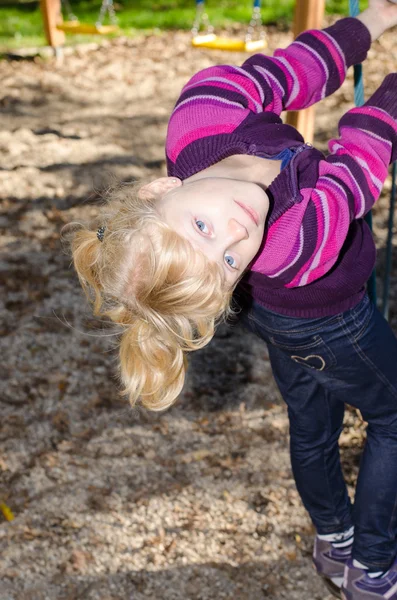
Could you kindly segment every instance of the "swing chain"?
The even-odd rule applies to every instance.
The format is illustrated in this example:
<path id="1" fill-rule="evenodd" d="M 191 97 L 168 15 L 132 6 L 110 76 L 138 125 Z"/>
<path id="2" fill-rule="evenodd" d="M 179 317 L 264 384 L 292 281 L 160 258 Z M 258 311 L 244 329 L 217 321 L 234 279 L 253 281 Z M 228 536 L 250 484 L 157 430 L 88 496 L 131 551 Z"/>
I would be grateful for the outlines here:
<path id="1" fill-rule="evenodd" d="M 101 6 L 99 15 L 95 25 L 98 28 L 102 27 L 102 25 L 107 13 L 109 13 L 109 19 L 111 24 L 117 26 L 117 19 L 114 7 L 113 0 L 103 0 Z M 68 22 L 78 23 L 79 21 L 78 17 L 73 13 L 71 5 L 69 0 L 62 0 L 62 4 L 64 5 L 67 18 Z"/>
<path id="2" fill-rule="evenodd" d="M 64 3 L 66 15 L 69 22 L 78 22 L 78 20 L 77 16 L 73 13 L 72 8 L 70 4 L 69 0 L 62 0 L 63 5 Z"/>
<path id="3" fill-rule="evenodd" d="M 255 33 L 259 32 L 259 36 L 258 34 L 256 39 L 263 40 L 265 36 L 262 26 L 261 5 L 255 1 L 252 13 L 250 22 L 248 26 L 245 38 L 245 42 L 247 43 L 253 40 Z"/>
<path id="4" fill-rule="evenodd" d="M 103 0 L 98 18 L 96 22 L 96 25 L 99 29 L 102 25 L 107 12 L 109 14 L 109 20 L 112 25 L 117 25 L 117 19 L 113 3 L 113 0 Z"/>
<path id="5" fill-rule="evenodd" d="M 197 36 L 202 26 L 204 28 L 205 34 L 212 34 L 215 28 L 211 24 L 209 20 L 208 14 L 205 12 L 205 8 L 204 1 L 199 1 L 196 5 L 196 16 L 192 27 L 191 32 L 193 36 Z"/>

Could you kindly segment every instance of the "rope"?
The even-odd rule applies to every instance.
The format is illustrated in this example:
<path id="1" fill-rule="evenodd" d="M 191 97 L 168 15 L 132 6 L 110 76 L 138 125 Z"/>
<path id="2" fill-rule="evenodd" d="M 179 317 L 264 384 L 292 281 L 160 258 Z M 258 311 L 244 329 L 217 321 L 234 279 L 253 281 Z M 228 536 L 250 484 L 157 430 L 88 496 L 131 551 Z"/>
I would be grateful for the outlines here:
<path id="1" fill-rule="evenodd" d="M 356 106 L 362 106 L 364 103 L 364 95 L 363 72 L 361 63 L 354 66 L 354 98 Z M 376 305 L 376 272 L 374 268 L 367 285 L 368 294 L 372 302 Z M 359 0 L 349 0 L 349 10 L 350 16 L 355 17 L 360 13 Z M 371 211 L 364 217 L 372 232 L 372 213 Z"/>
<path id="2" fill-rule="evenodd" d="M 354 17 L 358 16 L 359 12 L 360 12 L 359 5 L 359 0 L 349 0 L 349 4 L 350 16 Z"/>
<path id="3" fill-rule="evenodd" d="M 365 101 L 364 94 L 363 73 L 362 64 L 358 64 L 354 66 L 354 98 L 356 106 L 359 107 L 363 105 Z"/>
<path id="4" fill-rule="evenodd" d="M 358 64 L 354 66 L 354 98 L 356 106 L 361 107 L 364 103 L 364 94 L 363 75 L 362 64 Z M 360 12 L 359 5 L 359 0 L 349 0 L 350 16 L 354 17 L 358 16 Z"/>

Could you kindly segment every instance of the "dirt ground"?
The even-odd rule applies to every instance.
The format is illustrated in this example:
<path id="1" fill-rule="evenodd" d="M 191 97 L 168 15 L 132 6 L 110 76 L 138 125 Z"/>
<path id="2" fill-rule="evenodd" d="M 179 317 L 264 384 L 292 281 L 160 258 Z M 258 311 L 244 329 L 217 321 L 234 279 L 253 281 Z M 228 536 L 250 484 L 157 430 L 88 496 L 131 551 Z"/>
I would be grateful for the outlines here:
<path id="1" fill-rule="evenodd" d="M 1 230 L 0 365 L 0 499 L 11 507 L 16 517 L 11 523 L 0 517 L 0 600 L 261 600 L 330 600 L 311 566 L 312 527 L 298 497 L 289 465 L 287 413 L 272 379 L 265 345 L 239 328 L 222 327 L 211 345 L 192 357 L 187 385 L 177 405 L 163 414 L 151 414 L 130 407 L 119 394 L 115 378 L 116 344 L 106 325 L 92 319 L 58 236 L 63 223 L 93 217 L 101 190 L 111 182 L 165 174 L 163 145 L 168 115 L 185 80 L 197 70 L 218 62 L 242 62 L 245 56 L 191 49 L 188 34 L 166 34 L 134 40 L 119 39 L 65 53 L 63 63 L 44 59 L 0 61 L 0 226 Z M 351 76 L 339 93 L 318 106 L 316 145 L 325 150 L 327 139 L 335 134 L 337 118 L 353 104 Z M 360 418 L 348 410 L 341 445 L 346 478 L 352 491 L 364 435 Z M 366 90 L 372 91 L 386 73 L 397 67 L 392 47 L 394 31 L 373 46 L 366 72 Z M 384 258 L 389 180 L 374 216 L 380 264 Z M 397 329 L 397 257 L 392 264 L 391 323 Z M 269 52 L 288 43 L 291 34 L 274 30 L 269 33 Z"/>

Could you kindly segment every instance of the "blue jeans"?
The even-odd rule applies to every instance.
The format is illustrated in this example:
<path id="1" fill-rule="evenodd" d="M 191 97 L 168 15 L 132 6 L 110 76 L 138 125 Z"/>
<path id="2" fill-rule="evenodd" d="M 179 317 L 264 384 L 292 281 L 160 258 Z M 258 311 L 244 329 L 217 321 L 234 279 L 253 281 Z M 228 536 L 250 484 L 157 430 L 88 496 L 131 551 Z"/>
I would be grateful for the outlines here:
<path id="1" fill-rule="evenodd" d="M 288 317 L 269 311 L 254 301 L 242 313 L 243 324 L 267 342 L 273 373 L 281 393 L 287 405 L 290 424 L 290 446 L 292 467 L 298 491 L 318 532 L 322 534 L 344 531 L 354 524 L 355 528 L 354 557 L 368 567 L 375 570 L 387 569 L 397 554 L 397 341 L 389 326 L 365 295 L 356 307 L 338 315 L 314 319 Z M 367 438 L 361 461 L 354 506 L 350 502 L 341 469 L 338 442 L 342 427 L 345 403 L 358 408 L 367 424 Z"/>

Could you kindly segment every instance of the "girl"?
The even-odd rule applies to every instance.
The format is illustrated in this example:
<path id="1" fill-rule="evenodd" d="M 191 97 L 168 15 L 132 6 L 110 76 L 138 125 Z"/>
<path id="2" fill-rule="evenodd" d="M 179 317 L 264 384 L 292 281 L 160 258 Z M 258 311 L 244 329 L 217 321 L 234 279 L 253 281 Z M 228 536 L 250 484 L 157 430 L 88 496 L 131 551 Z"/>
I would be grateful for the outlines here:
<path id="1" fill-rule="evenodd" d="M 397 74 L 390 74 L 363 107 L 350 110 L 340 121 L 340 138 L 330 142 L 330 156 L 326 158 L 279 118 L 281 111 L 303 109 L 335 91 L 342 84 L 348 67 L 365 59 L 370 43 L 397 22 L 397 6 L 388 0 L 370 0 L 369 8 L 356 19 L 347 18 L 322 31 L 306 31 L 285 50 L 277 50 L 272 58 L 256 53 L 240 67 L 218 66 L 199 72 L 185 86 L 170 119 L 166 148 L 169 175 L 138 188 L 122 187 L 114 195 L 93 227 L 75 230 L 72 240 L 74 262 L 82 285 L 93 302 L 95 314 L 108 316 L 123 328 L 120 352 L 122 381 L 133 403 L 140 397 L 144 405 L 157 411 L 170 405 L 179 394 L 185 377 L 185 354 L 208 343 L 220 318 L 231 315 L 231 298 L 235 287 L 245 323 L 267 342 L 274 375 L 289 411 L 292 465 L 297 487 L 316 528 L 314 565 L 336 593 L 349 600 L 397 597 L 397 340 L 365 294 L 365 284 L 374 266 L 375 252 L 371 234 L 363 218 L 379 196 L 390 163 L 397 159 Z M 349 499 L 340 466 L 338 444 L 346 401 L 360 410 L 368 425 L 368 437 L 362 460 L 353 509 Z"/>

